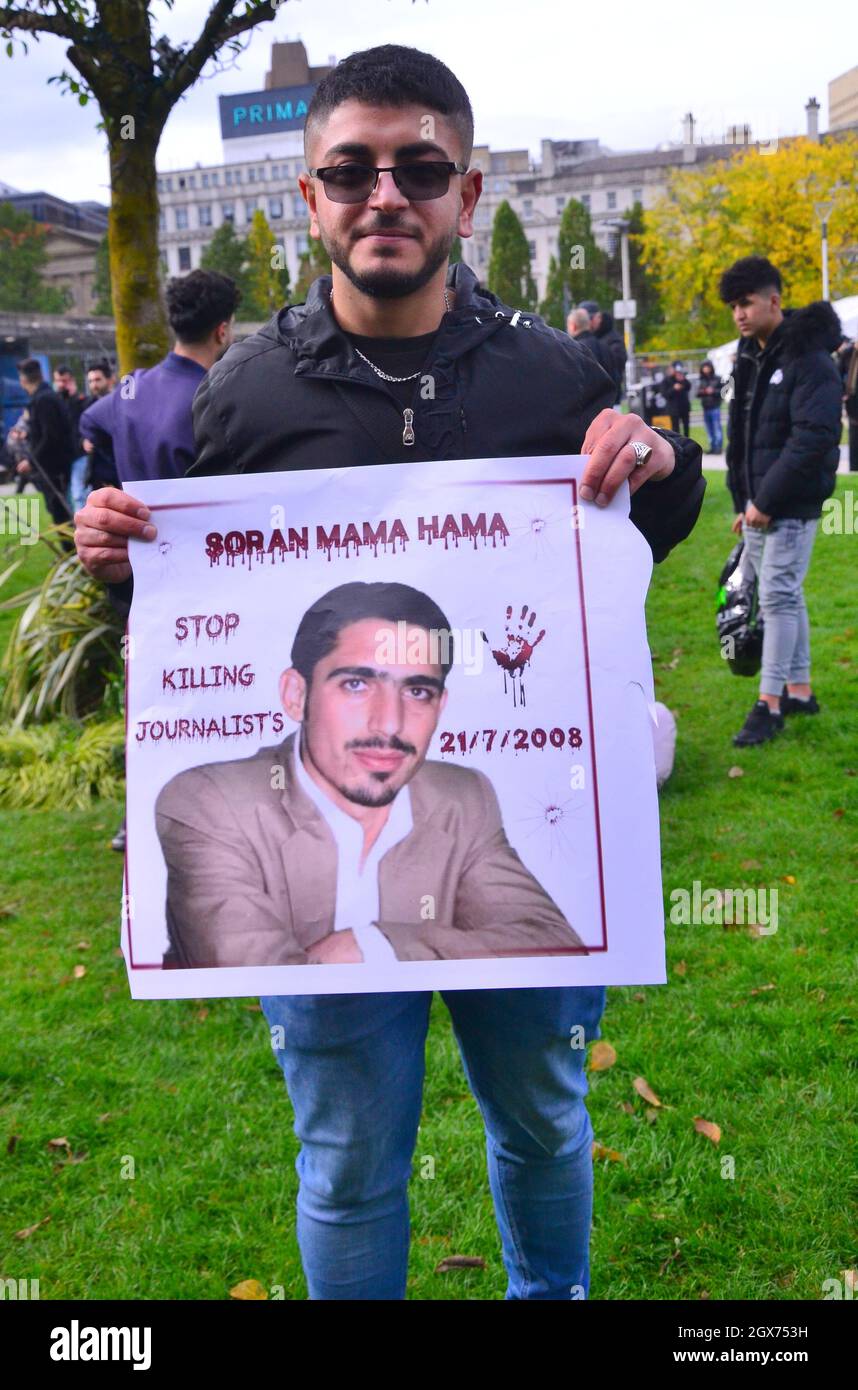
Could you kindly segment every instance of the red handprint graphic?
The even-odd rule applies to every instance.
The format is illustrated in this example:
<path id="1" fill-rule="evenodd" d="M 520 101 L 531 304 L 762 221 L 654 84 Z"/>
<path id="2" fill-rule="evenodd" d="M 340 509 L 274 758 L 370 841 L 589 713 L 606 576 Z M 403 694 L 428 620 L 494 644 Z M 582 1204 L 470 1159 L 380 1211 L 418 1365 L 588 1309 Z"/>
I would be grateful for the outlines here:
<path id="1" fill-rule="evenodd" d="M 529 612 L 528 604 L 524 604 L 517 620 L 513 617 L 512 605 L 507 606 L 503 645 L 498 648 L 493 648 L 485 632 L 481 633 L 482 638 L 490 646 L 495 662 L 504 672 L 504 692 L 507 693 L 507 675 L 511 679 L 514 708 L 519 703 L 523 706 L 527 705 L 523 676 L 525 666 L 529 665 L 534 649 L 545 638 L 545 629 L 541 629 L 534 638 L 534 630 L 536 619 L 535 611 Z M 516 676 L 520 693 L 520 702 L 516 696 Z"/>

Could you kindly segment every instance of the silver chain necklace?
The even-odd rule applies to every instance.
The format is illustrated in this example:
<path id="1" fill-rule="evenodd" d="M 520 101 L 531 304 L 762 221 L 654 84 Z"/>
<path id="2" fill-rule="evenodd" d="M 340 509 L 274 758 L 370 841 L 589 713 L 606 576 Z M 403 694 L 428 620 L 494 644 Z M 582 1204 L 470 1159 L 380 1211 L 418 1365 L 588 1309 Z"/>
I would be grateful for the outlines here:
<path id="1" fill-rule="evenodd" d="M 389 382 L 397 383 L 409 381 L 417 378 L 422 372 L 422 368 L 416 372 L 406 376 L 395 376 L 384 371 L 366 357 L 356 345 L 352 344 L 355 352 L 380 378 Z M 444 294 L 445 308 L 446 312 L 450 312 L 451 306 L 447 290 L 445 287 Z M 328 301 L 333 304 L 333 286 Z"/>

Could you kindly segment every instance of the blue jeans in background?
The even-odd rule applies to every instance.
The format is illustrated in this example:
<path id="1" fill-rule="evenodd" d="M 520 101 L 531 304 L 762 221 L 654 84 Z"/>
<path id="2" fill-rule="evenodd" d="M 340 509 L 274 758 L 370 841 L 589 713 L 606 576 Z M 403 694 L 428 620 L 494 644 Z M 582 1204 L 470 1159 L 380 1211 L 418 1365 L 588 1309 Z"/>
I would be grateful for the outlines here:
<path id="1" fill-rule="evenodd" d="M 431 992 L 262 998 L 261 1002 L 295 1113 L 295 1131 L 302 1144 L 298 1157 L 297 1234 L 311 1300 L 397 1300 L 405 1297 L 410 1225 L 407 1189 L 420 1116 Z M 485 1123 L 489 1180 L 508 1278 L 507 1299 L 557 1301 L 588 1297 L 589 1245 L 593 1193 L 592 1128 L 586 1105 L 585 1049 L 570 1045 L 580 1024 L 584 1043 L 597 1038 L 607 990 L 602 986 L 444 992 L 467 1078 Z M 445 1184 L 462 1155 L 434 1152 L 435 1182 Z"/>
<path id="2" fill-rule="evenodd" d="M 723 450 L 723 433 L 720 407 L 704 407 L 703 412 L 704 421 L 709 439 L 711 451 L 720 454 Z"/>
<path id="3" fill-rule="evenodd" d="M 73 461 L 67 495 L 72 515 L 84 506 L 86 498 L 92 489 L 87 486 L 84 481 L 89 461 L 89 456 L 85 454 Z"/>
<path id="4" fill-rule="evenodd" d="M 759 587 L 759 604 L 763 619 L 763 639 L 760 693 L 781 696 L 785 684 L 808 684 L 810 680 L 810 637 L 809 622 L 803 590 L 803 581 L 809 565 L 818 522 L 816 519 L 781 518 L 772 520 L 766 529 L 748 527 L 743 522 L 743 536 L 748 567 L 757 575 Z"/>

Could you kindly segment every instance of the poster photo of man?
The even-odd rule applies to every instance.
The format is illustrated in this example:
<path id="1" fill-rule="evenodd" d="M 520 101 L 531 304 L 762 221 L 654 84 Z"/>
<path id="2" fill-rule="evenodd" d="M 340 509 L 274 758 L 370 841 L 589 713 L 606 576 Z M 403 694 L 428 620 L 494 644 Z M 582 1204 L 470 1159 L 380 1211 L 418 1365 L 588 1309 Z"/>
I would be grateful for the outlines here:
<path id="1" fill-rule="evenodd" d="M 167 920 L 170 942 L 164 967 L 250 966 L 435 960 L 586 952 L 579 936 L 506 839 L 496 792 L 483 772 L 426 757 L 448 697 L 446 681 L 454 659 L 454 636 L 443 611 L 428 595 L 406 584 L 350 582 L 328 591 L 303 614 L 292 644 L 290 665 L 280 680 L 281 705 L 298 730 L 247 758 L 207 764 L 181 772 L 162 789 L 156 804 L 157 830 L 168 869 Z"/>

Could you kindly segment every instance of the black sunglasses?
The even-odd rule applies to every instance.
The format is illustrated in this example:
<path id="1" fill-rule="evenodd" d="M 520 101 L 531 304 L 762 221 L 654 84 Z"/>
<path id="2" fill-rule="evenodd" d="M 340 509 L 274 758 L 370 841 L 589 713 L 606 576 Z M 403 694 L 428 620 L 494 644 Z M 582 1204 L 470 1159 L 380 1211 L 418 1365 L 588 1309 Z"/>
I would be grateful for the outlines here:
<path id="1" fill-rule="evenodd" d="M 396 166 L 374 167 L 356 163 L 347 163 L 308 170 L 310 176 L 321 178 L 328 200 L 343 204 L 358 203 L 367 200 L 375 190 L 380 172 L 391 172 L 398 190 L 410 201 L 426 201 L 444 196 L 449 188 L 451 173 L 462 174 L 467 172 L 466 166 L 446 161 L 422 161 Z"/>

